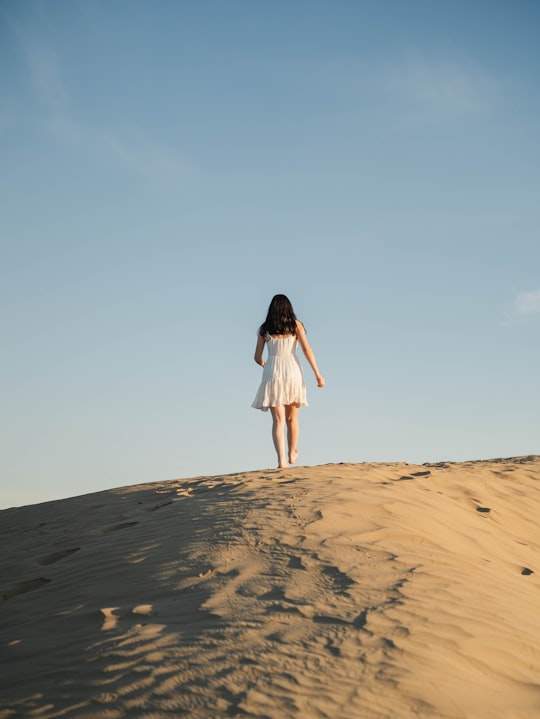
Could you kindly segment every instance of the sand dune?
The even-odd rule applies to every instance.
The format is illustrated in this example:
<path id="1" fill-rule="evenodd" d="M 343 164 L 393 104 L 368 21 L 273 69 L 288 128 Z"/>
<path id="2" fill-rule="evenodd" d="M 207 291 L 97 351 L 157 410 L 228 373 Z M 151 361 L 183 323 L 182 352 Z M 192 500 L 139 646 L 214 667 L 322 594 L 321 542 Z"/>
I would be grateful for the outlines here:
<path id="1" fill-rule="evenodd" d="M 417 466 L 406 464 L 343 464 L 171 481 L 130 487 L 1 512 L 0 717 L 101 719 L 179 717 L 206 719 L 220 717 L 369 719 L 423 717 L 487 719 L 540 718 L 540 527 L 540 456 Z"/>

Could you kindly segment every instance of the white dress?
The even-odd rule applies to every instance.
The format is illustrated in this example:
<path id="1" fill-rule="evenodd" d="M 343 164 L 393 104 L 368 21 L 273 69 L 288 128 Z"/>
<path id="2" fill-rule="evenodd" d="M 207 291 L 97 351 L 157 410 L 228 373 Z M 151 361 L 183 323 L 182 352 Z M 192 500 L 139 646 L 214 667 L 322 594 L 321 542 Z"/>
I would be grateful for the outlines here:
<path id="1" fill-rule="evenodd" d="M 280 338 L 271 336 L 267 334 L 265 338 L 268 352 L 268 357 L 263 370 L 262 380 L 254 400 L 251 406 L 257 409 L 267 411 L 269 407 L 296 404 L 307 407 L 306 392 L 306 387 L 302 370 L 297 354 L 298 340 L 292 335 Z"/>

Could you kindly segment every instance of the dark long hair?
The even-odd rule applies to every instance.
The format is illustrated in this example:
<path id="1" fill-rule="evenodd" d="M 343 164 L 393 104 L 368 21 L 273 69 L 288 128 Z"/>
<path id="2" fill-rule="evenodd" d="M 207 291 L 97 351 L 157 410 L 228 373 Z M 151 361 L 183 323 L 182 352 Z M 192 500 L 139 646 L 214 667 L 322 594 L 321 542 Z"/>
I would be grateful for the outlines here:
<path id="1" fill-rule="evenodd" d="M 265 320 L 259 329 L 259 334 L 264 337 L 266 334 L 275 335 L 291 335 L 296 336 L 297 329 L 296 324 L 297 319 L 294 312 L 292 305 L 288 298 L 282 294 L 278 294 L 273 297 L 268 309 L 268 312 Z"/>

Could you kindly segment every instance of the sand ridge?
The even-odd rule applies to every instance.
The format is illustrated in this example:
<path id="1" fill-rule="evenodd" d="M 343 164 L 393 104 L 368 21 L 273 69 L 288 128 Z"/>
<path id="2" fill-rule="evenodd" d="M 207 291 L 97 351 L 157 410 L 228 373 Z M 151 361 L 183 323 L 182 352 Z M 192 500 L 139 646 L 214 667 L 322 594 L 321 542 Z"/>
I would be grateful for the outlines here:
<path id="1" fill-rule="evenodd" d="M 539 550 L 540 456 L 456 463 L 443 462 L 419 466 L 402 463 L 339 464 L 168 481 L 124 488 L 1 512 L 2 557 L 0 574 L 1 622 L 0 719 L 15 717 L 99 719 L 177 717 L 208 717 L 388 719 L 413 717 L 529 719 L 540 716 Z"/>

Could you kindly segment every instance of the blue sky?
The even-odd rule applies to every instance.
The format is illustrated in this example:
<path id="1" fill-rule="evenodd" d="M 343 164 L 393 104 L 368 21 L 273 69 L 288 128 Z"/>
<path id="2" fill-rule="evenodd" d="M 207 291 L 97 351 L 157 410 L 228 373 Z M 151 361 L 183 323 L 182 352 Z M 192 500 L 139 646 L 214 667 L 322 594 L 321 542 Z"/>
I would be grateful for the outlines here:
<path id="1" fill-rule="evenodd" d="M 328 387 L 318 390 L 306 365 L 309 407 L 301 411 L 300 463 L 460 460 L 539 453 L 540 255 L 540 95 L 539 4 L 535 1 L 386 0 L 259 2 L 247 1 L 83 0 L 3 0 L 0 6 L 0 198 L 2 370 L 0 507 L 31 503 L 142 482 L 274 467 L 269 416 L 250 408 L 261 375 L 252 358 L 257 332 L 273 293 L 287 293 L 304 323 Z"/>

